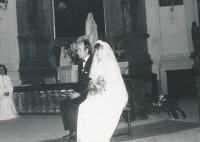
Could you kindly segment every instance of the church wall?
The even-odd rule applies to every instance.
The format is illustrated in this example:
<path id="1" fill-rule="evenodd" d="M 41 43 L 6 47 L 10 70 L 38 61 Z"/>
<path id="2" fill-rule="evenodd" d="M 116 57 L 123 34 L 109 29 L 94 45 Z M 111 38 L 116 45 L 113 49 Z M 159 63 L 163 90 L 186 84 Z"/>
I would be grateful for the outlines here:
<path id="1" fill-rule="evenodd" d="M 16 7 L 16 0 L 11 0 L 13 1 L 8 1 L 8 6 L 7 10 L 3 11 L 3 9 L 0 9 L 0 18 L 1 16 L 0 25 L 0 38 L 1 42 L 0 47 L 0 63 L 6 65 L 6 66 L 8 70 L 8 74 L 11 78 L 13 85 L 16 86 L 21 84 L 19 77 L 18 68 L 19 70 L 19 50 L 17 38 L 17 26 Z"/>
<path id="2" fill-rule="evenodd" d="M 160 7 L 159 9 L 161 33 L 162 51 L 163 54 L 171 54 L 184 53 L 188 53 L 187 37 L 186 30 L 186 25 L 184 13 L 185 13 L 183 4 L 179 6 L 175 6 L 173 14 L 173 18 L 174 17 L 179 19 L 173 21 L 169 20 L 166 19 L 169 18 L 170 18 L 172 13 L 168 10 L 172 7 Z"/>
<path id="3" fill-rule="evenodd" d="M 180 5 L 174 6 L 173 16 L 178 18 L 173 21 L 166 19 L 172 17 L 170 10 L 171 6 L 159 7 L 159 0 L 146 0 L 146 5 L 147 27 L 147 33 L 151 34 L 148 40 L 148 50 L 150 55 L 153 62 L 152 71 L 157 74 L 158 79 L 160 83 L 162 93 L 167 93 L 167 83 L 166 70 L 171 70 L 184 69 L 191 68 L 193 61 L 190 57 L 190 54 L 193 50 L 191 35 L 191 24 L 197 17 L 197 8 L 195 8 L 196 0 L 184 0 L 184 5 Z"/>
<path id="4" fill-rule="evenodd" d="M 1 32 L 0 37 L 1 41 L 0 48 L 1 50 L 0 55 L 0 59 L 1 63 L 7 63 L 11 62 L 11 55 L 10 57 L 11 50 L 9 41 L 10 39 L 9 40 L 10 33 L 8 32 L 9 30 L 9 25 L 8 27 L 9 21 L 9 17 L 8 19 L 9 12 L 8 10 L 4 11 L 1 8 L 1 12 L 0 14 L 1 18 L 0 23 L 1 23 L 0 30 Z M 9 56 L 6 55 L 8 54 Z"/>

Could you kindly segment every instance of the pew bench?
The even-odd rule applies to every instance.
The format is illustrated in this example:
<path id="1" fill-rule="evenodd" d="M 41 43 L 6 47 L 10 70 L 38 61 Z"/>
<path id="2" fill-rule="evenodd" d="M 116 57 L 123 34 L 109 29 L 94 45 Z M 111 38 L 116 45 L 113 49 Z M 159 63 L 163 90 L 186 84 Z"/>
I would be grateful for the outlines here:
<path id="1" fill-rule="evenodd" d="M 131 109 L 129 104 L 127 104 L 125 108 L 124 107 L 123 112 L 124 110 L 127 116 L 127 130 L 119 132 L 116 133 L 112 135 L 112 137 L 116 137 L 124 135 L 128 135 L 128 139 L 130 140 L 133 139 L 131 127 L 131 122 L 130 113 L 130 109 Z"/>

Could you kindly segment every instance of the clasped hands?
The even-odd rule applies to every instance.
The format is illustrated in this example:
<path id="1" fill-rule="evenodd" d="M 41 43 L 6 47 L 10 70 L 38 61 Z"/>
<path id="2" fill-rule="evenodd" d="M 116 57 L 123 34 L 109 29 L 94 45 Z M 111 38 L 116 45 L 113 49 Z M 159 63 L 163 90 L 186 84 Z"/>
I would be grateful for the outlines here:
<path id="1" fill-rule="evenodd" d="M 9 96 L 9 92 L 5 92 L 4 94 L 5 96 Z"/>
<path id="2" fill-rule="evenodd" d="M 75 92 L 71 94 L 70 93 L 70 98 L 73 99 L 74 99 L 80 96 L 80 94 L 76 92 Z"/>

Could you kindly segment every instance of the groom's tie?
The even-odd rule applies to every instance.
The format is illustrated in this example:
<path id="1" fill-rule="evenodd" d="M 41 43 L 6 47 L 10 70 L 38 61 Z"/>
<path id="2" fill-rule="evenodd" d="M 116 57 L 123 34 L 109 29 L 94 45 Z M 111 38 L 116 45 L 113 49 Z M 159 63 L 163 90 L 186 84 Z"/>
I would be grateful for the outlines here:
<path id="1" fill-rule="evenodd" d="M 85 63 L 86 63 L 84 59 L 82 59 L 82 65 L 83 69 L 81 70 L 84 70 Z"/>

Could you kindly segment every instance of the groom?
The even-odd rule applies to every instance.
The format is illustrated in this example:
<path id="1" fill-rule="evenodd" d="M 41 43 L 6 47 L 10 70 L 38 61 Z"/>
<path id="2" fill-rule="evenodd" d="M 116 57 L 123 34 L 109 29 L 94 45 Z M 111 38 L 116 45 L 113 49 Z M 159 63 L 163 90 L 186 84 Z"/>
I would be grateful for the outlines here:
<path id="1" fill-rule="evenodd" d="M 70 134 L 68 135 L 63 136 L 63 138 L 65 138 L 69 137 L 70 140 L 76 140 L 77 121 L 78 112 L 78 108 L 81 103 L 86 99 L 88 91 L 87 88 L 89 81 L 90 81 L 89 74 L 92 62 L 92 50 L 91 45 L 88 40 L 84 40 L 80 42 L 79 42 L 77 46 L 78 51 L 77 53 L 80 59 L 78 66 L 79 85 L 79 94 L 81 95 L 73 94 L 72 93 L 71 99 L 66 99 L 61 101 L 60 104 L 60 108 L 63 122 L 64 128 L 65 130 L 69 130 Z"/>

